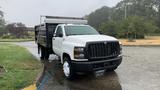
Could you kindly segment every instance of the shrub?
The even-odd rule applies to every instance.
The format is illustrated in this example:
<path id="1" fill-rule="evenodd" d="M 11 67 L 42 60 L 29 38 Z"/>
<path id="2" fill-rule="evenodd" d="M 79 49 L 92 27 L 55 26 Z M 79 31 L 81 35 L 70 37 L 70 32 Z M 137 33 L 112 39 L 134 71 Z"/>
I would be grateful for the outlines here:
<path id="1" fill-rule="evenodd" d="M 0 38 L 5 39 L 15 39 L 16 37 L 12 35 L 8 34 L 5 34 Z"/>
<path id="2" fill-rule="evenodd" d="M 101 29 L 99 30 L 105 34 L 117 37 L 118 38 L 129 38 L 136 39 L 134 38 L 138 39 L 145 38 L 145 35 L 148 35 L 154 33 L 157 29 L 157 32 L 159 28 L 156 26 L 154 22 L 149 20 L 145 20 L 143 17 L 133 16 L 121 21 L 109 21 L 105 23 L 102 24 L 100 28 Z"/>

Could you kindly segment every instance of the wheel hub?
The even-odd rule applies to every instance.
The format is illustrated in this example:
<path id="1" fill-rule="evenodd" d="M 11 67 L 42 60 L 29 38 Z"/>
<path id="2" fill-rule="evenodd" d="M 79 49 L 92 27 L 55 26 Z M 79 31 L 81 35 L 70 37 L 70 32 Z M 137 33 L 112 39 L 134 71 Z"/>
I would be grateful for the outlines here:
<path id="1" fill-rule="evenodd" d="M 70 74 L 70 67 L 68 62 L 66 60 L 63 65 L 63 71 L 66 77 L 68 77 Z"/>

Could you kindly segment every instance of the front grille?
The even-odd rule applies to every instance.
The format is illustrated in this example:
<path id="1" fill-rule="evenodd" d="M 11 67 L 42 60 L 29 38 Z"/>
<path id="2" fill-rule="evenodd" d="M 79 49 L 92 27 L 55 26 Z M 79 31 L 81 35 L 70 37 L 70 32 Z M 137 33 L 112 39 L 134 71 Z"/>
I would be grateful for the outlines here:
<path id="1" fill-rule="evenodd" d="M 107 42 L 93 42 L 87 43 L 87 48 L 86 49 L 87 55 L 89 59 L 97 59 L 106 58 L 110 58 L 118 56 L 120 53 L 120 47 L 119 42 L 115 41 L 109 41 Z"/>

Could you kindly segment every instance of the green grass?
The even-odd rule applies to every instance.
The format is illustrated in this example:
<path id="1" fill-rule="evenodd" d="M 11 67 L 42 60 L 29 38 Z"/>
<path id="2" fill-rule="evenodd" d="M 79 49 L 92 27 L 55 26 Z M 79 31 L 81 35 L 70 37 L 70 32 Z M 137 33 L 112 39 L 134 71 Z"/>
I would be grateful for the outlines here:
<path id="1" fill-rule="evenodd" d="M 1 39 L 0 37 L 0 42 L 23 42 L 30 41 L 34 41 L 34 39 Z"/>
<path id="2" fill-rule="evenodd" d="M 0 76 L 0 90 L 18 90 L 33 83 L 33 82 L 38 74 L 40 70 L 41 66 L 40 62 L 39 62 L 24 48 L 14 45 L 8 44 L 4 44 L 0 43 L 0 65 L 5 67 L 7 71 L 1 78 Z"/>

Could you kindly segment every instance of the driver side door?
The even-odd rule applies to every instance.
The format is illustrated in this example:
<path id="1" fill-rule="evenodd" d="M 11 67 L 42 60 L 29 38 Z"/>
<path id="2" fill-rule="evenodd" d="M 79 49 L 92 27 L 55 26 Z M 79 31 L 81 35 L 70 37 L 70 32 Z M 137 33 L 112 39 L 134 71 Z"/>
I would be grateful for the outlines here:
<path id="1" fill-rule="evenodd" d="M 52 37 L 52 46 L 53 44 L 52 48 L 53 46 L 53 51 L 58 55 L 60 56 L 62 51 L 62 46 L 63 38 L 64 34 L 63 36 L 63 31 L 61 26 L 58 26 L 56 30 L 56 34 L 55 32 L 53 39 Z"/>

